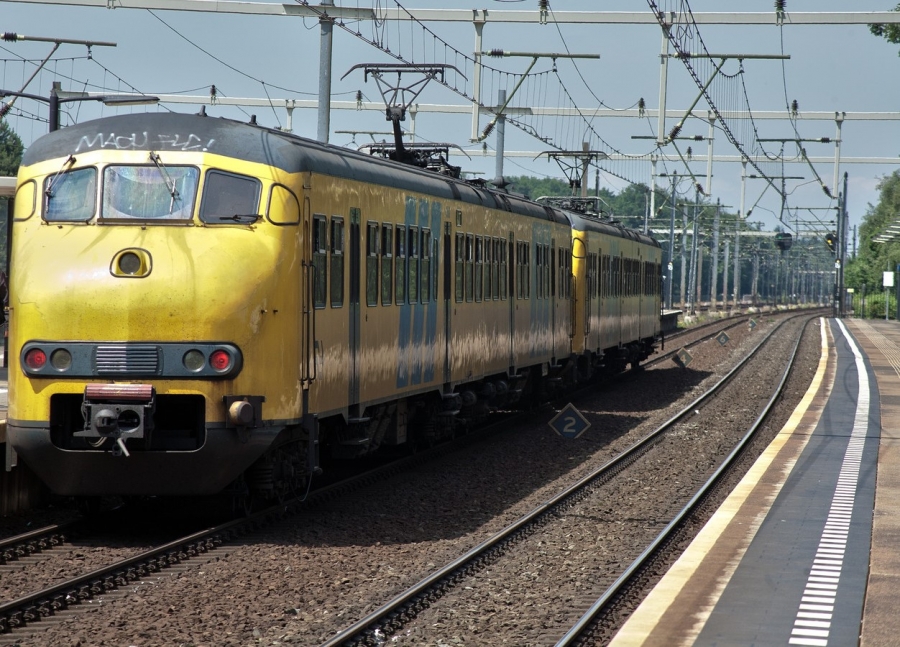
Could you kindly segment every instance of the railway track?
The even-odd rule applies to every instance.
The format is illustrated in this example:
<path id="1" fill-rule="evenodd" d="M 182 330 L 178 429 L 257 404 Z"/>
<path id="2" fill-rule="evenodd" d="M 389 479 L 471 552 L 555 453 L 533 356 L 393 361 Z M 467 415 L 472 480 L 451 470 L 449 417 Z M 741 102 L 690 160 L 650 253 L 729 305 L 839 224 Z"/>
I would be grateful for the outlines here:
<path id="1" fill-rule="evenodd" d="M 0 645 L 16 642 L 21 630 L 38 628 L 45 620 L 58 616 L 67 616 L 75 609 L 89 607 L 90 600 L 111 595 L 114 591 L 139 585 L 143 581 L 156 579 L 163 571 L 193 560 L 208 560 L 210 551 L 214 551 L 269 524 L 276 523 L 292 513 L 307 509 L 336 496 L 361 489 L 374 482 L 433 459 L 437 455 L 454 451 L 460 446 L 478 440 L 478 434 L 460 438 L 454 443 L 438 447 L 311 493 L 307 502 L 292 501 L 263 512 L 248 519 L 234 521 L 183 537 L 75 578 L 60 582 L 0 606 L 0 629 L 11 633 L 0 637 Z M 53 549 L 73 531 L 72 527 L 51 527 L 6 540 L 14 554 L 23 555 Z M 722 326 L 713 326 L 702 335 L 708 338 L 717 335 Z M 741 323 L 723 320 L 722 325 L 731 326 Z M 489 428 L 483 433 L 490 434 L 493 430 Z M 505 422 L 494 426 L 501 429 Z"/>
<path id="2" fill-rule="evenodd" d="M 378 644 L 399 635 L 400 644 L 404 644 L 402 636 L 414 636 L 417 618 L 452 592 L 454 605 L 477 606 L 459 589 L 473 589 L 472 577 L 500 560 L 513 556 L 521 543 L 536 535 L 558 519 L 578 516 L 582 500 L 596 499 L 596 490 L 638 462 L 688 419 L 694 422 L 712 399 L 725 390 L 752 361 L 760 350 L 789 321 L 782 321 L 776 328 L 770 331 L 745 359 L 707 391 L 653 432 L 590 474 L 451 562 L 437 569 L 366 616 L 339 631 L 329 640 L 323 643 L 322 647 Z M 600 598 L 605 601 L 597 605 L 599 610 L 589 619 L 583 618 L 577 625 L 594 626 L 611 599 L 616 599 L 625 584 L 642 571 L 643 565 L 633 565 L 613 579 L 613 583 Z M 579 628 L 568 633 L 562 631 L 559 635 L 575 632 L 567 644 L 576 644 L 585 629 Z M 666 541 L 661 539 L 642 552 L 653 554 L 655 546 Z M 495 585 L 500 588 L 515 586 L 514 581 Z M 545 634 L 539 644 L 553 644 Z M 702 494 L 695 494 L 691 501 L 702 498 Z M 682 522 L 673 520 L 670 525 L 676 527 Z M 429 615 L 428 623 L 439 613 Z M 710 335 L 719 334 L 711 330 Z"/>

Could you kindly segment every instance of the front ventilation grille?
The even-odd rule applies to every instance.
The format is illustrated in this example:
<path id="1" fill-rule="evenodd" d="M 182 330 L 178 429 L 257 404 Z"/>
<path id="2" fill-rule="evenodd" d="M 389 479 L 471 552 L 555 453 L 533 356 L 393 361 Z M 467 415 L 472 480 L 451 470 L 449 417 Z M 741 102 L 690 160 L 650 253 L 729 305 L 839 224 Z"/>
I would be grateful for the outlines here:
<path id="1" fill-rule="evenodd" d="M 96 369 L 99 375 L 113 375 L 133 374 L 150 375 L 159 374 L 160 368 L 159 346 L 149 345 L 119 344 L 121 345 L 98 345 L 96 349 Z"/>

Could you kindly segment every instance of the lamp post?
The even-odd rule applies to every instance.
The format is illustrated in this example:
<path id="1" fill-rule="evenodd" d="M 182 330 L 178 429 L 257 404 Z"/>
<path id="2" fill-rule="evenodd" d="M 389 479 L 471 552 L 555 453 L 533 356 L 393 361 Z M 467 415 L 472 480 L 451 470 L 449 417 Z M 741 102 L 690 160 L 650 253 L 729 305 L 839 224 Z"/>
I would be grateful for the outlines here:
<path id="1" fill-rule="evenodd" d="M 159 97 L 144 95 L 87 95 L 59 97 L 58 88 L 55 84 L 51 89 L 49 97 L 45 97 L 16 91 L 0 90 L 0 98 L 11 96 L 25 98 L 47 103 L 49 107 L 49 133 L 59 129 L 60 115 L 60 104 L 65 103 L 87 101 L 99 101 L 109 106 L 140 105 L 159 103 Z"/>

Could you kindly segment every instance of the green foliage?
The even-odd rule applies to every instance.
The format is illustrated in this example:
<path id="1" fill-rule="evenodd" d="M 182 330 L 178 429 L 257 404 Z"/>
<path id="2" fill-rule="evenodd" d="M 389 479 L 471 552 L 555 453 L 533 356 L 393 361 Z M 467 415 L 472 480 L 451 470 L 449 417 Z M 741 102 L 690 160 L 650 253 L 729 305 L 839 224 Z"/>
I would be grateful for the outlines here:
<path id="1" fill-rule="evenodd" d="M 844 281 L 846 286 L 860 292 L 864 285 L 869 292 L 874 292 L 881 288 L 884 271 L 894 271 L 900 262 L 900 240 L 877 244 L 873 239 L 883 232 L 888 226 L 900 217 L 900 171 L 895 171 L 891 175 L 883 177 L 877 187 L 880 192 L 879 203 L 875 206 L 870 205 L 859 228 L 859 245 L 857 257 L 849 262 L 845 268 Z"/>
<path id="2" fill-rule="evenodd" d="M 896 24 L 870 24 L 869 28 L 872 34 L 876 36 L 885 38 L 889 43 L 900 44 L 900 25 Z M 892 10 L 895 11 L 900 11 L 900 3 Z"/>
<path id="3" fill-rule="evenodd" d="M 9 126 L 6 121 L 0 120 L 0 176 L 16 176 L 22 157 L 24 151 L 24 147 L 21 140 L 18 136 Z"/>
<path id="4" fill-rule="evenodd" d="M 559 179 L 546 177 L 542 178 L 527 176 L 505 176 L 505 180 L 510 183 L 506 188 L 513 193 L 519 193 L 524 195 L 528 198 L 534 200 L 542 196 L 552 196 L 571 195 L 572 191 L 569 187 L 567 183 Z"/>
<path id="5" fill-rule="evenodd" d="M 852 301 L 852 305 L 854 316 L 872 319 L 885 319 L 885 293 L 882 291 L 864 295 L 859 292 L 854 293 Z M 887 313 L 890 320 L 896 319 L 897 305 L 896 296 L 892 289 L 888 295 Z"/>

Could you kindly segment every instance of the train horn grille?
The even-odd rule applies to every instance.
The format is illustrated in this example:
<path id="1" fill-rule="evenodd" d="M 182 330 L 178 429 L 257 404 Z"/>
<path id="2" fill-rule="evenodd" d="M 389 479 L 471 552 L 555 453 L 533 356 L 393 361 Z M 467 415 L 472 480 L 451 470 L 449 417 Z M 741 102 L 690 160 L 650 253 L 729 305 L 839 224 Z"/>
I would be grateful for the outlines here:
<path id="1" fill-rule="evenodd" d="M 158 345 L 141 345 L 129 344 L 127 345 L 98 345 L 96 349 L 96 369 L 99 374 L 158 374 L 160 361 Z"/>

